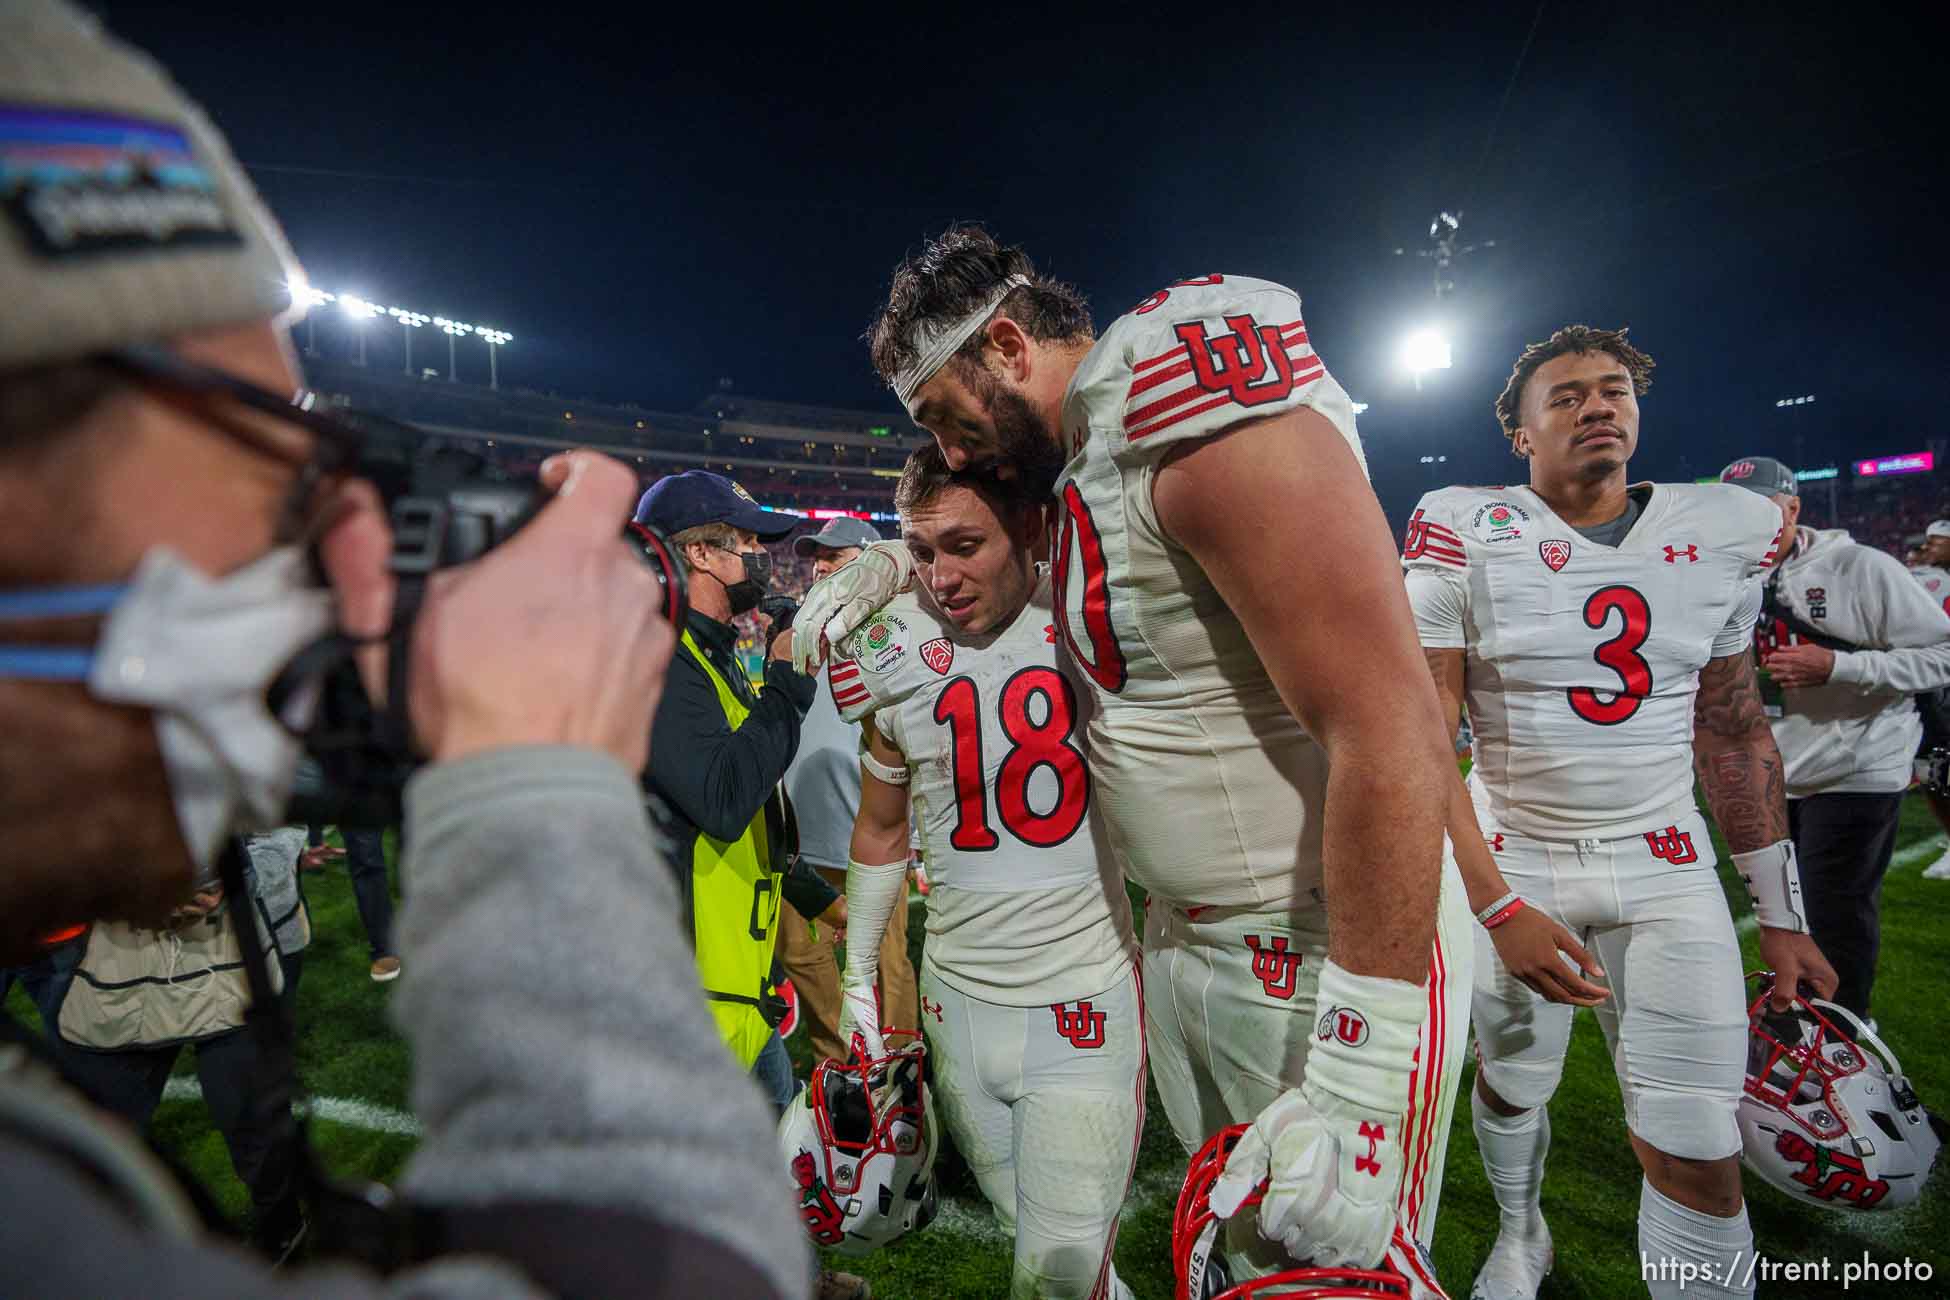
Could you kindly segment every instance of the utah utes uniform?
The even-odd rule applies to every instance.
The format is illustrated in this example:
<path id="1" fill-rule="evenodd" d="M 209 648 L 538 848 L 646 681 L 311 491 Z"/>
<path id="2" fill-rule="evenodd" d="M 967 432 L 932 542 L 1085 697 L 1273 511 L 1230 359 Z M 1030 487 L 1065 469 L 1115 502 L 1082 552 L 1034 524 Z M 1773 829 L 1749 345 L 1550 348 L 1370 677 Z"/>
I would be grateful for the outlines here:
<path id="1" fill-rule="evenodd" d="M 828 671 L 836 700 L 848 721 L 867 717 L 907 759 L 909 796 L 930 876 L 919 1016 L 930 1045 L 937 1107 L 1004 1226 L 1015 1233 L 1014 1296 L 1094 1298 L 1124 1294 L 1111 1268 L 1112 1249 L 1140 1138 L 1145 1084 L 1143 1015 L 1127 894 L 1105 842 L 1082 742 L 1090 697 L 1059 667 L 1047 575 L 1009 625 L 976 638 L 959 631 L 916 591 L 898 596 L 845 641 Z"/>
<path id="2" fill-rule="evenodd" d="M 1760 603 L 1761 578 L 1782 538 L 1782 513 L 1764 497 L 1724 485 L 1661 485 L 1632 487 L 1643 513 L 1615 548 L 1585 539 L 1527 487 L 1445 489 L 1425 495 L 1411 518 L 1402 560 L 1423 646 L 1466 649 L 1465 697 L 1477 740 L 1469 786 L 1488 845 L 1512 888 L 1577 934 L 1607 972 L 1612 998 L 1595 1009 L 1613 1052 L 1630 1129 L 1663 1152 L 1690 1159 L 1719 1159 L 1741 1150 L 1734 1110 L 1742 1088 L 1747 1027 L 1739 949 L 1717 877 L 1710 839 L 1693 799 L 1694 709 L 1700 670 L 1712 659 L 1748 652 Z M 1478 936 L 1473 1016 L 1482 1068 L 1492 1088 L 1514 1106 L 1528 1110 L 1548 1101 L 1560 1078 L 1574 1008 L 1547 1002 L 1507 973 L 1485 931 Z"/>
<path id="3" fill-rule="evenodd" d="M 1214 436 L 1243 422 L 1309 406 L 1326 417 L 1360 458 L 1350 401 L 1311 349 L 1297 296 L 1279 284 L 1214 274 L 1163 289 L 1111 324 L 1076 371 L 1064 399 L 1063 426 L 1070 458 L 1059 485 L 1060 528 L 1054 559 L 1060 634 L 1096 697 L 1088 732 L 1092 771 L 1114 847 L 1127 874 L 1149 891 L 1144 949 L 1152 1069 L 1175 1133 L 1189 1154 L 1222 1126 L 1247 1121 L 1300 1079 L 1322 1009 L 1314 1004 L 1329 922 L 1322 895 L 1322 823 L 1327 781 L 1326 755 L 1291 715 L 1237 619 L 1194 559 L 1164 533 L 1152 504 L 1153 477 L 1173 446 Z M 1403 1223 L 1425 1241 L 1433 1223 L 1466 1024 L 1470 918 L 1455 865 L 1445 860 L 1441 911 L 1412 1108 L 1403 1131 Z M 1268 556 L 1268 579 L 1275 577 L 1295 557 Z"/>

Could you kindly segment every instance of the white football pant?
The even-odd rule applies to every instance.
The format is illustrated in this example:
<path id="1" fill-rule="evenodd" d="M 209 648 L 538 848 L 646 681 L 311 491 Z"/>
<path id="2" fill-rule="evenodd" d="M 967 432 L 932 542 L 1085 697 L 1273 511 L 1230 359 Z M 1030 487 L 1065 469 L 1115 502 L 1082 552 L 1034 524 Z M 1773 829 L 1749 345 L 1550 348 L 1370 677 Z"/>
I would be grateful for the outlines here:
<path id="1" fill-rule="evenodd" d="M 1091 998 L 1065 1004 L 1013 1007 L 980 1001 L 949 988 L 925 959 L 921 976 L 921 1023 L 927 1035 L 934 1105 L 1004 1227 L 1015 1235 L 1011 1300 L 1112 1300 L 1125 1293 L 1111 1265 L 1120 1212 L 1128 1190 L 1143 1126 L 1145 1079 L 1143 1004 L 1135 968 L 1114 988 Z"/>
<path id="2" fill-rule="evenodd" d="M 1703 818 L 1696 812 L 1667 830 L 1618 840 L 1559 843 L 1493 833 L 1489 839 L 1499 868 L 1512 889 L 1573 932 L 1602 966 L 1612 997 L 1594 1009 L 1613 1057 L 1630 1132 L 1667 1155 L 1696 1160 L 1724 1159 L 1742 1148 L 1735 1114 L 1744 1079 L 1748 1025 L 1740 952 Z M 1479 931 L 1472 1014 L 1480 1066 L 1490 1087 L 1510 1106 L 1528 1109 L 1548 1103 L 1561 1077 L 1575 1008 L 1549 1002 L 1509 975 L 1486 931 Z"/>
<path id="3" fill-rule="evenodd" d="M 1327 956 L 1327 916 L 1319 908 L 1273 915 L 1218 908 L 1195 909 L 1196 916 L 1154 900 L 1146 907 L 1144 961 L 1151 1068 L 1174 1133 L 1189 1154 L 1226 1125 L 1250 1122 L 1277 1096 L 1301 1082 L 1316 1023 L 1318 973 Z M 1433 1239 L 1451 1119 L 1467 1040 L 1474 924 L 1454 861 L 1445 851 L 1436 934 L 1429 969 L 1429 1005 L 1402 1131 L 1405 1167 L 1399 1218 L 1405 1233 L 1427 1246 Z M 1255 1272 L 1289 1262 L 1234 1228 L 1227 1231 L 1236 1282 L 1248 1266 Z"/>

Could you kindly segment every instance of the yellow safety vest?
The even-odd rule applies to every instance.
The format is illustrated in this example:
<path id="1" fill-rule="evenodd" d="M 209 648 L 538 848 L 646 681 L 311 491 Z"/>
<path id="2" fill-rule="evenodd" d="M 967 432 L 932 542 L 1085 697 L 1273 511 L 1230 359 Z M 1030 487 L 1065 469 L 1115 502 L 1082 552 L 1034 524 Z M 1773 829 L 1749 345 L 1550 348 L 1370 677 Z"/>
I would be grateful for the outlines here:
<path id="1" fill-rule="evenodd" d="M 692 907 L 695 951 L 705 996 L 726 1043 L 743 1066 L 751 1067 L 774 1031 L 758 1009 L 771 972 L 780 902 L 778 883 L 765 813 L 761 811 L 738 838 L 724 842 L 699 831 L 693 844 Z M 730 728 L 738 730 L 751 710 L 705 656 L 686 629 L 680 641 L 710 677 Z"/>

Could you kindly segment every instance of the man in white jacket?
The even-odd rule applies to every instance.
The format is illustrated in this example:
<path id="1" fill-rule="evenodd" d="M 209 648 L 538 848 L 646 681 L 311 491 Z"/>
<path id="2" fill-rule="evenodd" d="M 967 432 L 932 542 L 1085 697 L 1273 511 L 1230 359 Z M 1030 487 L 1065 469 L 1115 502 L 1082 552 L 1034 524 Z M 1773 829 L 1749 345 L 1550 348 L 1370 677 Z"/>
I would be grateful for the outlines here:
<path id="1" fill-rule="evenodd" d="M 1905 560 L 1909 573 L 1930 595 L 1930 599 L 1950 613 L 1950 520 L 1937 519 L 1928 526 L 1923 542 Z M 1950 835 L 1950 796 L 1926 790 L 1926 797 L 1940 826 Z M 1941 745 L 1950 745 L 1950 734 L 1941 734 L 1926 715 L 1924 719 L 1924 734 L 1918 758 Z M 1950 879 L 1950 847 L 1922 872 L 1924 878 L 1938 880 Z"/>
<path id="2" fill-rule="evenodd" d="M 1785 761 L 1790 824 L 1800 860 L 1811 932 L 1841 978 L 1835 1001 L 1867 1019 L 1879 943 L 1879 887 L 1892 855 L 1898 816 L 1923 728 L 1913 697 L 1950 684 L 1950 617 L 1894 557 L 1852 540 L 1846 531 L 1796 527 L 1800 505 L 1794 473 L 1776 459 L 1747 456 L 1727 466 L 1720 478 L 1768 496 L 1781 506 L 1795 534 L 1769 581 L 1757 641 L 1771 687 L 1763 681 L 1775 740 Z"/>

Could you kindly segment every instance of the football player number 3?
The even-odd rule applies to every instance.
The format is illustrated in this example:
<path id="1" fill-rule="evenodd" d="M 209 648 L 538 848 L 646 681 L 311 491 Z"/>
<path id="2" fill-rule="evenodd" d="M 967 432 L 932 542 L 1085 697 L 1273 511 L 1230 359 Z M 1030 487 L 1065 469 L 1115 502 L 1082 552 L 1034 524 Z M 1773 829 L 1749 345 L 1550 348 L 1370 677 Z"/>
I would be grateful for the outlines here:
<path id="1" fill-rule="evenodd" d="M 1620 617 L 1618 633 L 1599 644 L 1592 653 L 1597 663 L 1617 675 L 1621 683 L 1608 700 L 1601 699 L 1599 690 L 1581 687 L 1566 690 L 1571 709 L 1587 722 L 1607 726 L 1624 722 L 1636 713 L 1653 687 L 1651 667 L 1639 653 L 1649 636 L 1650 612 L 1645 596 L 1632 586 L 1616 585 L 1594 591 L 1584 604 L 1583 617 L 1588 627 L 1602 631 L 1612 624 L 1614 613 Z"/>
<path id="2" fill-rule="evenodd" d="M 1003 826 L 1017 839 L 1035 847 L 1051 847 L 1068 839 L 1080 826 L 1088 806 L 1088 777 L 1083 755 L 1073 744 L 1077 715 L 1074 687 L 1058 671 L 1044 667 L 1031 667 L 1014 674 L 1003 687 L 998 707 L 1001 727 L 1010 744 L 996 779 L 996 812 Z M 950 844 L 959 851 L 993 851 L 1000 841 L 990 823 L 979 692 L 973 679 L 962 677 L 951 682 L 936 701 L 933 720 L 949 727 L 957 816 Z M 1038 768 L 1049 768 L 1057 780 L 1057 797 L 1049 810 L 1038 814 L 1030 804 L 1028 786 Z M 1041 696 L 1042 722 L 1033 719 L 1031 702 Z"/>

